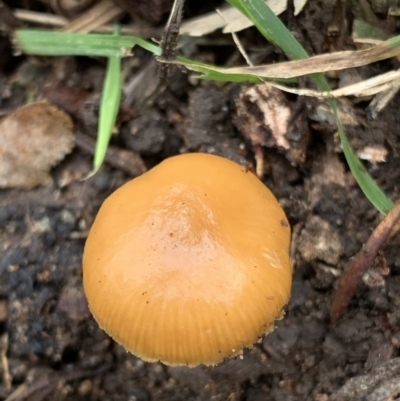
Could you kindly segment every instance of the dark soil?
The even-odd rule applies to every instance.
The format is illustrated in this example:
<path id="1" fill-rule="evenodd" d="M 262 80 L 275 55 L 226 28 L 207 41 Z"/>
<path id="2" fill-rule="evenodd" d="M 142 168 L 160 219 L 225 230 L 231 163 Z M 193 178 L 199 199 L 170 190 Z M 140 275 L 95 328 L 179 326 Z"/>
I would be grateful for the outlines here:
<path id="1" fill-rule="evenodd" d="M 393 236 L 380 253 L 390 271 L 381 287 L 362 283 L 343 316 L 334 325 L 329 318 L 329 309 L 338 278 L 382 218 L 361 192 L 348 169 L 331 120 L 322 117 L 323 102 L 286 96 L 288 105 L 301 121 L 300 144 L 305 157 L 294 160 L 271 139 L 266 143 L 255 143 L 237 122 L 239 85 L 222 85 L 200 81 L 180 69 L 173 70 L 167 90 L 152 105 L 146 105 L 138 95 L 124 103 L 119 120 L 119 134 L 112 138 L 112 152 L 99 173 L 89 180 L 80 181 L 91 170 L 90 139 L 95 136 L 99 95 L 105 68 L 104 61 L 81 58 L 52 58 L 11 57 L 7 36 L 0 37 L 0 47 L 5 54 L 0 63 L 1 114 L 5 115 L 24 103 L 29 96 L 48 99 L 71 114 L 74 119 L 76 133 L 88 138 L 87 147 L 80 144 L 62 163 L 52 170 L 53 184 L 28 191 L 12 189 L 0 191 L 0 379 L 0 400 L 180 401 L 199 400 L 261 401 L 400 400 L 399 378 L 400 316 L 400 236 Z M 292 296 L 284 319 L 278 322 L 276 330 L 238 358 L 226 361 L 215 367 L 171 368 L 158 363 L 147 363 L 126 352 L 99 329 L 88 310 L 82 287 L 82 251 L 87 233 L 102 202 L 111 192 L 133 177 L 132 169 L 121 168 L 118 162 L 122 150 L 128 150 L 149 168 L 169 156 L 190 151 L 199 151 L 219 154 L 253 169 L 262 159 L 265 182 L 276 195 L 288 216 L 293 232 L 292 254 L 294 269 Z M 355 150 L 382 145 L 387 151 L 386 162 L 366 163 L 366 167 L 393 201 L 400 196 L 400 98 L 398 94 L 374 120 L 367 120 L 367 101 L 345 99 L 341 107 L 351 122 L 345 126 Z M 350 38 L 351 12 L 335 38 L 328 35 L 335 2 L 311 2 L 296 19 L 285 13 L 283 17 L 311 52 L 353 48 Z M 228 38 L 217 33 L 210 36 L 206 44 L 194 45 L 190 57 L 225 64 L 239 57 L 233 43 L 222 48 L 213 45 L 213 39 Z M 132 78 L 154 61 L 144 51 L 136 50 L 133 64 L 128 59 L 123 66 Z M 260 52 L 265 44 L 254 29 L 240 34 L 244 47 Z M 364 77 L 390 70 L 397 61 L 386 61 L 357 71 Z M 281 54 L 273 52 L 259 62 L 283 59 Z M 208 10 L 189 6 L 192 15 Z M 340 75 L 330 77 L 333 86 L 338 84 Z"/>

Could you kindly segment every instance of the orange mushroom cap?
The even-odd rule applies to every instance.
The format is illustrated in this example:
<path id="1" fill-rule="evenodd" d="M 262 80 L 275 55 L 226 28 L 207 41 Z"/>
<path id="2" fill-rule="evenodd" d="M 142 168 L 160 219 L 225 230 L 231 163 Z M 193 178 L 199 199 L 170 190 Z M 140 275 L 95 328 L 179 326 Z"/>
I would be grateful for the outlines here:
<path id="1" fill-rule="evenodd" d="M 289 257 L 290 228 L 284 213 L 272 193 L 250 172 L 233 162 L 218 156 L 196 153 L 177 156 L 167 159 L 151 170 L 116 190 L 103 204 L 90 231 L 85 247 L 83 261 L 83 282 L 90 309 L 101 328 L 129 351 L 147 361 L 160 361 L 170 365 L 213 365 L 230 356 L 237 355 L 243 347 L 251 346 L 262 335 L 273 330 L 275 320 L 282 316 L 282 309 L 289 300 L 292 274 Z"/>

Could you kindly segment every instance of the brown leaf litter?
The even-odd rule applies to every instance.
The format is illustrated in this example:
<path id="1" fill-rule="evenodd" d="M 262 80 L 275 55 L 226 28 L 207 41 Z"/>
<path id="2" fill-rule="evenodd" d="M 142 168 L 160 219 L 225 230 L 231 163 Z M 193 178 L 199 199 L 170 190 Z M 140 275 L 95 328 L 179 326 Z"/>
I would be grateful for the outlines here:
<path id="1" fill-rule="evenodd" d="M 46 102 L 42 101 L 26 105 L 18 109 L 4 119 L 0 124 L 0 188 L 17 188 L 30 189 L 36 186 L 48 184 L 51 180 L 49 173 L 50 168 L 57 164 L 66 154 L 70 153 L 74 146 L 73 124 L 71 119 L 66 113 Z"/>

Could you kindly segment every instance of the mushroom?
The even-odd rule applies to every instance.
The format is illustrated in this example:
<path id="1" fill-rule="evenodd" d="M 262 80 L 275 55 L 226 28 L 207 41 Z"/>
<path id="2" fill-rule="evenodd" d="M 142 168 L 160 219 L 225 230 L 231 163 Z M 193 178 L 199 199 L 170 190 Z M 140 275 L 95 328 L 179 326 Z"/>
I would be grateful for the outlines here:
<path id="1" fill-rule="evenodd" d="M 101 328 L 129 351 L 147 361 L 160 361 L 171 366 L 182 365 L 195 366 L 199 364 L 214 365 L 228 357 L 238 355 L 244 347 L 250 347 L 263 335 L 273 330 L 275 320 L 282 317 L 284 307 L 289 300 L 292 276 L 289 255 L 290 228 L 284 212 L 271 192 L 250 172 L 236 163 L 215 155 L 194 153 L 176 156 L 165 160 L 149 171 L 127 183 L 113 193 L 102 205 L 88 236 L 83 257 L 83 283 L 90 310 Z"/>

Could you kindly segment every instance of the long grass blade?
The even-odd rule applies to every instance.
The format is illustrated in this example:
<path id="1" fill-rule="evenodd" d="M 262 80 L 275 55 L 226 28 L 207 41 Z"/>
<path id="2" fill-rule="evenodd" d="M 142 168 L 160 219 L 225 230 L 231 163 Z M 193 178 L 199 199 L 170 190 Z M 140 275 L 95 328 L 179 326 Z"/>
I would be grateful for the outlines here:
<path id="1" fill-rule="evenodd" d="M 106 72 L 100 107 L 98 131 L 93 166 L 93 170 L 89 173 L 88 177 L 94 175 L 100 168 L 104 160 L 108 146 L 115 124 L 120 105 L 121 94 L 122 90 L 121 85 L 121 58 L 119 55 L 109 56 Z"/>
<path id="2" fill-rule="evenodd" d="M 232 5 L 236 7 L 251 20 L 264 37 L 279 47 L 292 59 L 303 59 L 308 57 L 307 52 L 269 8 L 263 0 L 226 0 Z M 341 140 L 343 151 L 350 169 L 357 182 L 365 195 L 378 210 L 383 214 L 387 214 L 394 204 L 386 195 L 367 171 L 356 155 L 349 142 L 342 124 L 338 117 L 337 108 L 337 103 L 333 98 L 328 101 L 334 112 Z M 310 76 L 322 92 L 332 90 L 322 74 L 311 74 Z"/>
<path id="3" fill-rule="evenodd" d="M 63 32 L 57 32 L 48 30 L 20 29 L 15 32 L 14 39 L 14 44 L 17 50 L 27 54 L 54 56 L 72 55 L 79 56 L 124 57 L 132 55 L 131 50 L 133 46 L 138 45 L 156 55 L 160 55 L 161 51 L 159 47 L 138 37 L 125 35 L 95 34 L 86 34 Z"/>

